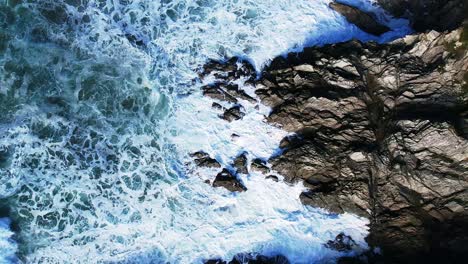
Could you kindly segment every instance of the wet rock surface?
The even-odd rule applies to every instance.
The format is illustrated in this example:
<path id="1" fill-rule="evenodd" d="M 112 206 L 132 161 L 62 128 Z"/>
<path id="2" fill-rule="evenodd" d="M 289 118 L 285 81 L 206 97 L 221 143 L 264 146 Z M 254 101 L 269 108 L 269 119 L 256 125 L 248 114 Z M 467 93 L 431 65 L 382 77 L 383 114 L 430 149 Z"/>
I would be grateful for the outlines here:
<path id="1" fill-rule="evenodd" d="M 371 222 L 370 245 L 382 247 L 387 263 L 414 262 L 437 259 L 455 263 L 458 257 L 465 256 L 468 245 L 468 84 L 468 54 L 464 31 L 460 29 L 447 33 L 438 33 L 434 31 L 397 40 L 388 44 L 362 43 L 354 41 L 316 48 L 306 48 L 302 53 L 276 58 L 254 83 L 258 97 L 274 110 L 268 118 L 270 123 L 296 134 L 281 141 L 282 154 L 268 161 L 288 182 L 302 181 L 310 189 L 300 196 L 303 203 L 325 208 L 336 213 L 351 212 L 370 218 Z M 231 64 L 219 64 L 214 66 L 232 76 L 243 76 Z M 269 169 L 261 160 L 252 160 L 251 169 L 268 173 Z"/>
<path id="2" fill-rule="evenodd" d="M 220 168 L 221 166 L 219 162 L 215 159 L 210 157 L 210 156 L 208 153 L 201 151 L 198 152 L 190 154 L 193 159 L 194 157 L 194 161 L 197 166 L 204 167 Z"/>
<path id="3" fill-rule="evenodd" d="M 388 27 L 379 23 L 373 16 L 374 15 L 361 11 L 360 9 L 344 4 L 336 2 L 332 2 L 329 6 L 334 10 L 339 13 L 343 15 L 350 23 L 354 24 L 364 31 L 371 34 L 376 35 L 381 35 L 391 30 Z"/>
<path id="4" fill-rule="evenodd" d="M 236 158 L 234 161 L 234 166 L 237 170 L 238 173 L 247 174 L 248 172 L 247 164 L 248 160 L 246 154 L 247 153 L 243 153 L 237 157 Z"/>
<path id="5" fill-rule="evenodd" d="M 334 249 L 338 251 L 350 251 L 355 247 L 357 246 L 356 242 L 352 239 L 353 238 L 342 233 L 339 233 L 334 240 L 331 240 L 327 242 L 326 247 Z"/>
<path id="6" fill-rule="evenodd" d="M 248 189 L 246 187 L 242 185 L 242 184 L 235 175 L 231 173 L 228 169 L 224 169 L 219 173 L 218 173 L 214 181 L 213 182 L 213 187 L 222 187 L 232 192 L 240 192 L 245 191 Z"/>
<path id="7" fill-rule="evenodd" d="M 430 33 L 417 36 L 410 36 L 387 45 L 364 44 L 353 42 L 320 48 L 307 49 L 300 55 L 274 61 L 257 86 L 259 96 L 274 109 L 269 121 L 302 136 L 303 142 L 298 146 L 287 149 L 283 155 L 271 161 L 274 168 L 291 181 L 302 180 L 310 187 L 310 191 L 302 194 L 301 199 L 304 203 L 326 208 L 336 212 L 354 212 L 372 219 L 370 243 L 381 246 L 390 255 L 418 256 L 424 252 L 451 252 L 455 255 L 464 253 L 461 249 L 467 245 L 467 228 L 458 229 L 461 233 L 449 233 L 450 229 L 459 227 L 461 222 L 467 223 L 468 152 L 466 78 L 468 59 L 466 48 L 460 40 L 461 29 L 448 34 Z M 447 49 L 452 45 L 457 48 Z"/>
<path id="8" fill-rule="evenodd" d="M 263 173 L 264 174 L 268 173 L 270 170 L 267 166 L 265 161 L 257 158 L 258 159 L 254 159 L 251 164 L 251 169 L 254 171 L 258 171 Z"/>

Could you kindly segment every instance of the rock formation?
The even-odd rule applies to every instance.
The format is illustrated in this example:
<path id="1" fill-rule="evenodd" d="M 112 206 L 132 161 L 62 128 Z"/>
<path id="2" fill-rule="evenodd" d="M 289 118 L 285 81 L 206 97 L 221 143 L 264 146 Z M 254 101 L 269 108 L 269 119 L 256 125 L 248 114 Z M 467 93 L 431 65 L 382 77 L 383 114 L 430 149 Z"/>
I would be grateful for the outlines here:
<path id="1" fill-rule="evenodd" d="M 301 53 L 277 58 L 263 72 L 261 78 L 255 81 L 256 93 L 262 101 L 273 109 L 267 121 L 297 135 L 282 141 L 283 153 L 269 161 L 273 168 L 291 182 L 302 181 L 310 190 L 300 195 L 303 203 L 325 208 L 336 213 L 353 212 L 371 219 L 371 233 L 368 240 L 371 245 L 381 247 L 386 258 L 391 258 L 391 262 L 421 260 L 421 256 L 434 257 L 443 256 L 444 260 L 452 260 L 464 254 L 468 243 L 468 77 L 467 32 L 461 28 L 447 33 L 430 32 L 406 37 L 387 44 L 363 43 L 356 41 L 306 49 Z M 232 64 L 212 63 L 210 67 L 226 67 L 229 76 L 241 75 Z M 256 166 L 264 168 L 267 174 L 268 167 L 258 161 Z"/>
<path id="2" fill-rule="evenodd" d="M 214 181 L 213 182 L 213 187 L 223 187 L 228 190 L 232 192 L 241 192 L 247 190 L 245 186 L 243 186 L 241 182 L 237 179 L 235 175 L 234 175 L 229 171 L 230 170 L 224 169 L 219 173 L 218 173 Z"/>
<path id="3" fill-rule="evenodd" d="M 396 40 L 388 44 L 364 43 L 353 41 L 320 47 L 307 48 L 302 52 L 276 58 L 258 80 L 248 62 L 238 63 L 236 57 L 225 63 L 211 62 L 205 68 L 206 72 L 219 72 L 217 85 L 205 89 L 205 95 L 233 103 L 240 109 L 237 98 L 246 97 L 241 88 L 228 86 L 231 81 L 241 77 L 249 80 L 262 102 L 273 109 L 267 121 L 296 135 L 281 141 L 282 154 L 269 160 L 271 167 L 291 182 L 302 181 L 309 189 L 300 196 L 303 203 L 340 213 L 352 212 L 371 219 L 371 229 L 368 241 L 371 246 L 383 248 L 385 263 L 417 263 L 439 261 L 446 263 L 458 263 L 460 259 L 467 257 L 468 237 L 468 27 L 462 23 L 466 1 L 378 1 L 395 15 L 407 17 L 418 32 L 430 29 L 449 30 L 445 32 L 430 31 Z M 271 169 L 262 161 L 255 159 L 250 167 L 266 174 Z M 343 241 L 350 242 L 353 238 L 337 237 L 336 241 L 330 241 L 329 247 L 347 248 Z M 357 11 L 338 5 L 332 5 L 346 15 Z M 379 261 L 379 256 L 368 254 L 372 261 Z"/>
<path id="4" fill-rule="evenodd" d="M 335 2 L 330 3 L 330 8 L 331 8 L 341 14 L 351 23 L 355 24 L 364 31 L 371 34 L 376 35 L 380 35 L 389 31 L 390 29 L 386 26 L 379 23 L 376 20 L 372 15 L 362 11 L 355 7 Z"/>

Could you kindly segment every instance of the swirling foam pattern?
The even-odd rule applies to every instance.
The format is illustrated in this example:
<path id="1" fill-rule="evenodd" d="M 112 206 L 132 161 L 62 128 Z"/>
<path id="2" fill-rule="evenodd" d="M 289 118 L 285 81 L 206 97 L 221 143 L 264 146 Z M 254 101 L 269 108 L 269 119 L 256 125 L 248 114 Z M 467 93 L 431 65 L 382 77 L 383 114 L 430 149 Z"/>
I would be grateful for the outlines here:
<path id="1" fill-rule="evenodd" d="M 379 20 L 395 29 L 378 39 L 364 33 L 327 7 L 330 0 L 39 0 L 1 0 L 0 5 L 0 174 L 0 206 L 6 208 L 18 229 L 13 242 L 8 218 L 2 218 L 0 226 L 1 263 L 16 262 L 15 255 L 24 263 L 199 263 L 205 259 L 218 257 L 228 259 L 241 252 L 255 252 L 267 255 L 282 254 L 295 263 L 306 263 L 334 258 L 342 254 L 326 248 L 322 245 L 342 231 L 351 235 L 362 248 L 366 248 L 367 220 L 349 214 L 335 215 L 303 206 L 297 198 L 304 187 L 268 181 L 258 174 L 240 176 L 249 190 L 239 194 L 232 194 L 223 189 L 212 188 L 202 181 L 214 176 L 214 171 L 198 169 L 187 163 L 188 152 L 204 149 L 226 165 L 240 152 L 247 151 L 250 157 L 270 157 L 285 133 L 262 122 L 263 115 L 270 111 L 262 106 L 259 111 L 248 105 L 245 119 L 227 124 L 210 108 L 211 100 L 201 97 L 197 71 L 208 59 L 222 59 L 237 56 L 247 59 L 259 70 L 274 57 L 307 45 L 318 45 L 352 39 L 386 41 L 409 32 L 406 21 L 391 19 L 380 11 Z M 377 10 L 369 0 L 347 0 L 346 2 Z M 232 132 L 241 136 L 235 143 L 230 138 Z"/>

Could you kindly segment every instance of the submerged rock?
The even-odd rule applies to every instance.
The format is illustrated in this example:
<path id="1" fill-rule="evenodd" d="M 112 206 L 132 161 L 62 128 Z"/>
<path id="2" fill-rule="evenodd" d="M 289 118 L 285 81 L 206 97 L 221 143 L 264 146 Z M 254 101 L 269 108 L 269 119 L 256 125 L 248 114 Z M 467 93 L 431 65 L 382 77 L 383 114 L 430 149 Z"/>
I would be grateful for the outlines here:
<path id="1" fill-rule="evenodd" d="M 333 2 L 329 4 L 331 8 L 345 17 L 349 22 L 354 24 L 362 30 L 368 33 L 379 36 L 391 30 L 388 27 L 379 23 L 373 16 L 373 15 L 360 10 L 358 8 L 337 2 Z"/>
<path id="2" fill-rule="evenodd" d="M 248 173 L 247 164 L 247 158 L 246 153 L 243 153 L 237 157 L 236 158 L 234 161 L 234 166 L 237 170 L 238 173 L 246 174 Z"/>

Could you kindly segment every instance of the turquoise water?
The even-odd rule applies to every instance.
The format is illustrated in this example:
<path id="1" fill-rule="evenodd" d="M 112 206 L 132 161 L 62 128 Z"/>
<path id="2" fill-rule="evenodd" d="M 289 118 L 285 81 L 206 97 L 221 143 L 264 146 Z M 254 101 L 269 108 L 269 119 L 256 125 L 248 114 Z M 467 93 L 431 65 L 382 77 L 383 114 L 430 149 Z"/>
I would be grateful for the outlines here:
<path id="1" fill-rule="evenodd" d="M 216 176 L 216 171 L 195 168 L 188 157 L 191 152 L 204 149 L 226 166 L 238 154 L 246 150 L 250 159 L 258 157 L 267 158 L 275 152 L 279 142 L 287 133 L 262 122 L 263 116 L 268 114 L 269 108 L 246 102 L 246 118 L 230 123 L 220 119 L 211 107 L 212 100 L 201 96 L 200 88 L 204 81 L 198 80 L 197 72 L 208 59 L 226 59 L 233 56 L 247 58 L 259 70 L 276 56 L 311 45 L 318 45 L 352 39 L 387 41 L 410 32 L 406 21 L 391 19 L 366 0 L 346 1 L 377 12 L 380 20 L 395 29 L 378 39 L 364 33 L 327 7 L 329 0 L 192 0 L 165 1 L 132 0 L 0 0 L 0 165 L 0 207 L 9 212 L 0 223 L 0 246 L 0 263 L 20 262 L 31 263 L 199 263 L 206 259 L 218 257 L 229 259 L 239 252 L 255 252 L 268 255 L 283 254 L 294 263 L 306 263 L 334 258 L 343 254 L 325 248 L 322 244 L 342 232 L 352 235 L 362 249 L 366 249 L 367 220 L 349 214 L 333 215 L 321 210 L 302 206 L 298 198 L 303 186 L 267 181 L 261 174 L 239 175 L 249 190 L 240 194 L 232 194 L 222 189 L 214 189 L 203 182 Z M 9 228 L 11 219 L 15 224 L 15 236 Z M 231 139 L 233 133 L 240 135 L 239 139 Z M 251 86 L 244 89 L 253 94 Z"/>

